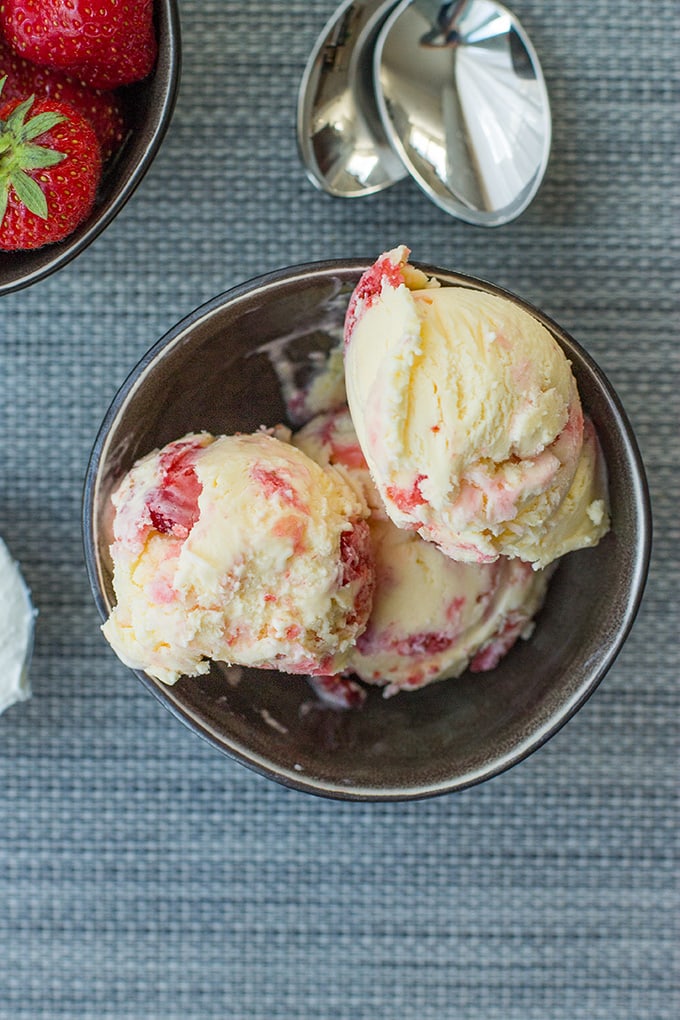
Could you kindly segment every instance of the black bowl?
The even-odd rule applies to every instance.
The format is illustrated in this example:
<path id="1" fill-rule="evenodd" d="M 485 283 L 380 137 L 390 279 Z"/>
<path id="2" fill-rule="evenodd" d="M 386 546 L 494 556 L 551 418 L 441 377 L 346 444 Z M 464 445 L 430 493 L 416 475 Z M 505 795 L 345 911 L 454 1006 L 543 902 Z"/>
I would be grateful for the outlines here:
<path id="1" fill-rule="evenodd" d="M 155 15 L 158 44 L 157 64 L 151 75 L 142 82 L 120 89 L 130 132 L 125 142 L 106 167 L 93 210 L 88 218 L 73 233 L 63 240 L 32 251 L 0 252 L 0 296 L 22 289 L 46 277 L 64 266 L 88 247 L 121 210 L 138 186 L 152 163 L 170 123 L 179 87 L 181 52 L 178 0 L 155 0 Z"/>
<path id="2" fill-rule="evenodd" d="M 206 678 L 183 679 L 170 688 L 140 672 L 141 681 L 178 717 L 217 748 L 268 777 L 298 789 L 337 798 L 375 800 L 419 798 L 466 787 L 493 776 L 526 757 L 560 728 L 593 692 L 618 654 L 635 617 L 646 579 L 650 546 L 651 522 L 645 474 L 632 430 L 613 388 L 586 352 L 543 313 L 489 284 L 428 266 L 420 267 L 445 285 L 456 284 L 502 294 L 524 306 L 552 332 L 573 364 L 584 406 L 598 430 L 609 472 L 613 528 L 596 548 L 569 554 L 560 564 L 531 640 L 519 642 L 494 671 L 443 682 L 389 699 L 373 688 L 360 710 L 337 710 L 320 703 L 304 678 L 216 664 Z M 111 558 L 111 491 L 138 457 L 190 431 L 205 429 L 218 433 L 249 431 L 285 420 L 286 410 L 270 355 L 272 345 L 286 341 L 301 373 L 317 350 L 329 347 L 340 336 L 347 300 L 366 264 L 349 261 L 318 263 L 285 269 L 246 283 L 209 302 L 184 319 L 147 353 L 121 388 L 105 418 L 91 456 L 84 491 L 84 537 L 87 566 L 96 602 L 104 619 L 113 603 Z"/>

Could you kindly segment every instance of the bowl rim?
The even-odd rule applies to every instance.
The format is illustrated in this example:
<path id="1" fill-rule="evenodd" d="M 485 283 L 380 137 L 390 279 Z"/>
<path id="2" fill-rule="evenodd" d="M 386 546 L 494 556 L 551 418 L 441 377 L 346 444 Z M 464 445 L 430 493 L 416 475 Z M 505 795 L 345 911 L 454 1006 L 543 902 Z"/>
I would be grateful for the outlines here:
<path id="1" fill-rule="evenodd" d="M 411 265 L 452 285 L 461 284 L 500 295 L 525 309 L 553 333 L 568 353 L 573 350 L 593 375 L 615 417 L 615 428 L 621 437 L 630 466 L 633 483 L 631 498 L 639 534 L 632 575 L 621 619 L 596 670 L 570 698 L 518 744 L 459 776 L 406 788 L 372 786 L 348 787 L 327 780 L 313 779 L 275 763 L 238 742 L 218 735 L 209 726 L 176 703 L 167 693 L 172 689 L 155 681 L 141 670 L 131 670 L 168 711 L 221 753 L 282 786 L 329 799 L 359 801 L 401 801 L 418 800 L 464 790 L 502 774 L 537 751 L 569 721 L 597 689 L 624 646 L 640 607 L 648 576 L 652 541 L 652 519 L 650 493 L 644 464 L 631 423 L 614 388 L 593 358 L 567 331 L 537 307 L 508 290 L 477 277 L 413 260 Z M 85 474 L 82 498 L 82 535 L 86 568 L 92 593 L 102 621 L 108 616 L 97 553 L 95 505 L 101 466 L 113 426 L 159 357 L 169 352 L 199 321 L 253 293 L 261 295 L 283 283 L 289 284 L 309 278 L 337 277 L 338 273 L 360 276 L 375 260 L 338 258 L 297 264 L 255 276 L 211 298 L 183 317 L 152 345 L 129 372 L 113 398 L 96 435 Z"/>
<path id="2" fill-rule="evenodd" d="M 54 257 L 14 280 L 4 283 L 0 282 L 0 297 L 22 290 L 60 270 L 84 251 L 104 230 L 121 211 L 138 187 L 154 160 L 170 124 L 178 95 L 181 71 L 181 33 L 179 7 L 179 0 L 154 0 L 163 10 L 167 20 L 167 47 L 159 57 L 156 69 L 152 74 L 162 74 L 162 101 L 155 124 L 141 158 L 131 171 L 117 195 L 95 220 L 71 242 L 68 237 L 57 243 L 60 247 Z"/>

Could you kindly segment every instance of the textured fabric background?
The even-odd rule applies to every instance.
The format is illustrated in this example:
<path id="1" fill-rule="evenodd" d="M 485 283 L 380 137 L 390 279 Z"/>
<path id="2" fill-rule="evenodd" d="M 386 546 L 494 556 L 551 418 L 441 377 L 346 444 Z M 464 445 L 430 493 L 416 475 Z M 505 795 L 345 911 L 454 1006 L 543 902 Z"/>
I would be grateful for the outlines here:
<path id="1" fill-rule="evenodd" d="M 680 18 L 673 0 L 523 0 L 513 6 L 532 36 L 548 79 L 554 115 L 554 147 L 548 174 L 536 201 L 517 223 L 492 231 L 466 226 L 442 214 L 409 182 L 359 204 L 333 200 L 311 188 L 298 161 L 294 130 L 297 86 L 311 47 L 335 0 L 263 0 L 255 7 L 232 0 L 182 0 L 183 78 L 176 114 L 158 160 L 125 210 L 89 250 L 56 276 L 0 302 L 0 531 L 21 563 L 39 609 L 31 700 L 0 717 L 0 1020 L 296 1020 L 669 1020 L 679 1015 L 677 954 L 678 506 L 679 147 L 678 62 Z M 112 656 L 101 636 L 81 557 L 80 497 L 86 463 L 99 423 L 118 386 L 146 348 L 196 305 L 240 281 L 285 264 L 336 256 L 371 256 L 402 240 L 422 259 L 491 279 L 541 306 L 589 349 L 617 387 L 636 430 L 649 473 L 656 527 L 652 572 L 638 621 L 615 666 L 589 703 L 548 745 L 508 774 L 462 794 L 402 805 L 335 803 L 286 790 L 225 759 L 176 722 Z"/>

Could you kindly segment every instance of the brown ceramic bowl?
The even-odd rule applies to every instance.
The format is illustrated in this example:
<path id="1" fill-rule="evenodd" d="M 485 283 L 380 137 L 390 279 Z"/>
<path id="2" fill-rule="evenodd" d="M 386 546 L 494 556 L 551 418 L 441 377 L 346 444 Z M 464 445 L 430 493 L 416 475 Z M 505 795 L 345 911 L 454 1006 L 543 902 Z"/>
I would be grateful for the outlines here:
<path id="1" fill-rule="evenodd" d="M 529 309 L 554 335 L 573 363 L 584 405 L 597 426 L 609 470 L 613 526 L 597 548 L 570 554 L 560 564 L 531 640 L 518 643 L 494 671 L 459 678 L 385 700 L 375 687 L 360 710 L 336 710 L 320 704 L 304 678 L 247 669 L 234 672 L 216 664 L 206 678 L 183 679 L 170 688 L 139 672 L 140 680 L 180 719 L 217 748 L 268 777 L 298 789 L 337 798 L 379 800 L 418 798 L 468 787 L 503 771 L 539 747 L 576 712 L 598 685 L 616 657 L 634 620 L 647 575 L 651 529 L 647 485 L 636 442 L 616 394 L 596 364 L 574 340 L 536 309 Z M 338 339 L 349 295 L 366 264 L 347 260 L 292 267 L 246 283 L 209 302 L 184 319 L 148 352 L 121 388 L 105 418 L 91 456 L 84 492 L 84 539 L 90 582 L 103 619 L 113 604 L 111 559 L 111 491 L 137 458 L 190 431 L 204 429 L 217 433 L 247 432 L 285 419 L 286 411 L 266 344 L 285 338 L 302 372 L 317 351 Z M 428 266 L 421 267 L 441 281 L 503 294 L 494 286 Z"/>
<path id="2" fill-rule="evenodd" d="M 0 252 L 0 296 L 26 287 L 50 275 L 67 264 L 89 246 L 121 210 L 138 186 L 149 168 L 159 148 L 171 120 L 179 85 L 181 53 L 178 0 L 154 0 L 158 45 L 158 57 L 155 69 L 147 79 L 120 90 L 130 131 L 122 147 L 106 167 L 93 211 L 85 222 L 64 240 L 33 251 L 17 252 Z"/>

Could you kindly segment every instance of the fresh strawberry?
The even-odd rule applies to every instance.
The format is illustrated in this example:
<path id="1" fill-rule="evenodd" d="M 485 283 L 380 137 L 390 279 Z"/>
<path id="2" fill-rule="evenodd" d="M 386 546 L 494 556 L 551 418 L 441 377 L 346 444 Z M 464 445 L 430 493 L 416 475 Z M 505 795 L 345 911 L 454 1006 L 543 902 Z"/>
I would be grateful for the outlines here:
<path id="1" fill-rule="evenodd" d="M 0 7 L 0 27 L 9 44 L 21 55 L 39 65 L 61 70 L 92 87 L 110 89 L 145 78 L 153 68 L 158 53 L 153 18 L 153 0 L 65 0 L 2 0 Z"/>
<path id="2" fill-rule="evenodd" d="M 65 238 L 87 217 L 92 208 L 101 174 L 101 153 L 94 129 L 72 105 L 48 97 L 30 98 L 24 101 L 14 100 L 0 108 L 0 250 L 33 249 Z"/>
<path id="3" fill-rule="evenodd" d="M 2 100 L 23 99 L 33 96 L 46 95 L 72 104 L 93 126 L 102 150 L 102 158 L 105 162 L 120 146 L 125 135 L 125 124 L 121 100 L 114 92 L 95 89 L 80 83 L 63 72 L 39 67 L 14 52 L 4 40 L 0 37 L 0 78 L 7 77 L 2 93 Z"/>

